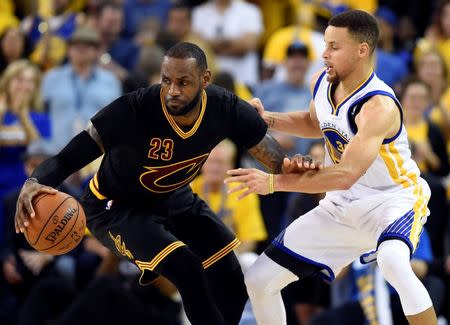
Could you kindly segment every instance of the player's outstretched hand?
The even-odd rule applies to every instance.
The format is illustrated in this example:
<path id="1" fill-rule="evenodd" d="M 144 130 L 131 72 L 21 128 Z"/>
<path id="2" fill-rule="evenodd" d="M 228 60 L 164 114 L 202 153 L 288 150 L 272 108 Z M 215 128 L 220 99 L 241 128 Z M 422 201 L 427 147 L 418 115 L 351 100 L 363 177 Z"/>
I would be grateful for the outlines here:
<path id="1" fill-rule="evenodd" d="M 314 160 L 310 155 L 303 156 L 299 154 L 295 154 L 292 158 L 284 158 L 282 167 L 282 171 L 284 174 L 295 173 L 300 173 L 309 170 L 318 170 L 323 168 L 323 164 L 319 161 Z"/>
<path id="2" fill-rule="evenodd" d="M 264 114 L 265 110 L 261 100 L 260 99 L 255 97 L 247 101 L 249 104 L 255 108 L 261 117 L 264 117 Z"/>
<path id="3" fill-rule="evenodd" d="M 54 194 L 59 192 L 51 187 L 40 184 L 32 179 L 28 179 L 24 184 L 20 192 L 19 197 L 17 201 L 16 207 L 15 222 L 15 227 L 16 233 L 22 232 L 23 233 L 25 229 L 29 224 L 30 218 L 34 218 L 35 214 L 32 203 L 33 198 L 43 193 Z"/>
<path id="4" fill-rule="evenodd" d="M 235 187 L 228 190 L 229 194 L 237 192 L 244 190 L 238 197 L 239 200 L 242 199 L 252 193 L 266 195 L 270 193 L 270 186 L 269 182 L 270 174 L 264 172 L 260 170 L 253 168 L 249 169 L 240 168 L 227 171 L 227 175 L 232 176 L 224 180 L 225 184 L 240 183 L 239 185 Z"/>

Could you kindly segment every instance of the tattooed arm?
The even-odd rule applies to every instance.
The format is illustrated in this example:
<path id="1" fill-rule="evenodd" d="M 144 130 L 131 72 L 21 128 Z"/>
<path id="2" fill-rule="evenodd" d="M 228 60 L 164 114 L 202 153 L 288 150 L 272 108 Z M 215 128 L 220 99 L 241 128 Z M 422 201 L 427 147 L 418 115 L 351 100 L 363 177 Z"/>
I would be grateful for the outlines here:
<path id="1" fill-rule="evenodd" d="M 266 134 L 262 140 L 256 145 L 248 150 L 251 155 L 261 163 L 271 172 L 279 175 L 282 171 L 283 159 L 287 156 L 284 151 L 279 144 L 270 134 Z"/>

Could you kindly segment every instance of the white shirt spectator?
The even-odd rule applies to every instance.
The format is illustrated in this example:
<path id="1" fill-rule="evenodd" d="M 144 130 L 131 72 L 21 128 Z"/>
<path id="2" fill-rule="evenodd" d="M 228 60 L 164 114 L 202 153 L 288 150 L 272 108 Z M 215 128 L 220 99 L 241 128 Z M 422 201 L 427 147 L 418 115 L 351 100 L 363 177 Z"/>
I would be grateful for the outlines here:
<path id="1" fill-rule="evenodd" d="M 237 39 L 248 33 L 251 33 L 259 36 L 263 31 L 263 24 L 261 12 L 257 6 L 243 1 L 232 0 L 228 8 L 221 12 L 217 9 L 215 1 L 210 1 L 193 9 L 192 23 L 193 31 L 197 33 L 208 42 L 220 38 L 227 39 Z M 250 51 L 242 56 L 231 56 L 217 55 L 217 61 L 219 69 L 231 73 L 236 80 L 250 85 L 254 85 L 259 81 L 258 68 L 258 59 L 256 51 Z"/>

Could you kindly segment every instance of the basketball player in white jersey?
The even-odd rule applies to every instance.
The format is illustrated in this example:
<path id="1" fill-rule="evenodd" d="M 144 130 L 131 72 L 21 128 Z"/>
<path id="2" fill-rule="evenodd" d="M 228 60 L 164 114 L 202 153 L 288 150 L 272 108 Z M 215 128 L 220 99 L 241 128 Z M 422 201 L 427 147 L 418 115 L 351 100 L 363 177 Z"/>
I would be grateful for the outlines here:
<path id="1" fill-rule="evenodd" d="M 311 86 L 313 97 L 309 113 L 299 112 L 283 113 L 265 112 L 260 102 L 253 103 L 272 129 L 303 137 L 324 138 L 326 145 L 325 167 L 296 174 L 282 175 L 271 175 L 256 169 L 238 169 L 229 171 L 230 178 L 226 182 L 241 182 L 230 193 L 248 188 L 241 196 L 251 193 L 267 194 L 277 191 L 314 193 L 327 192 L 326 196 L 315 209 L 300 217 L 284 230 L 264 252 L 246 274 L 246 284 L 257 320 L 259 325 L 277 325 L 287 323 L 280 290 L 292 282 L 315 273 L 331 281 L 347 265 L 357 258 L 366 263 L 376 260 L 385 278 L 399 293 L 404 312 L 410 324 L 437 324 L 436 317 L 429 295 L 410 267 L 410 257 L 418 243 L 423 225 L 429 213 L 427 208 L 430 192 L 428 185 L 420 176 L 418 167 L 411 158 L 406 131 L 402 123 L 402 109 L 392 90 L 373 73 L 373 53 L 377 44 L 379 32 L 376 20 L 368 13 L 355 10 L 332 17 L 325 32 L 326 47 L 323 53 L 326 68 L 315 77 Z M 298 163 L 294 160 L 285 159 L 285 165 Z"/>

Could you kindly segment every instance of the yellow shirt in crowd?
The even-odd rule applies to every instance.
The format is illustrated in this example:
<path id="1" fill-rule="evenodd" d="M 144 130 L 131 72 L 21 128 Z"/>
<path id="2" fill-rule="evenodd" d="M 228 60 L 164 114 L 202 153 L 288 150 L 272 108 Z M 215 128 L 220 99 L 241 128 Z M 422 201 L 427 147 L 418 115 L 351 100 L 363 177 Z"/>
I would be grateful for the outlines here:
<path id="1" fill-rule="evenodd" d="M 244 241 L 259 241 L 267 239 L 267 234 L 261 213 L 259 203 L 259 197 L 255 194 L 251 194 L 245 198 L 239 201 L 237 192 L 228 196 L 226 190 L 220 192 L 210 193 L 205 193 L 205 189 L 203 176 L 198 176 L 191 184 L 192 190 L 199 195 L 222 220 L 236 235 L 239 240 Z"/>

